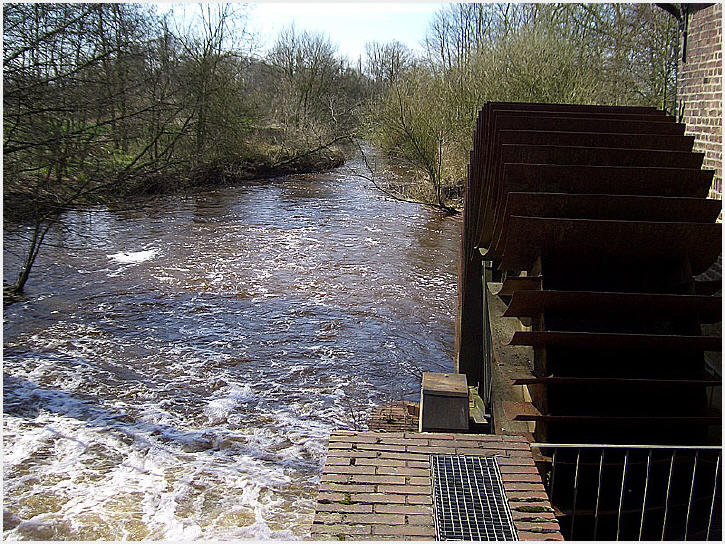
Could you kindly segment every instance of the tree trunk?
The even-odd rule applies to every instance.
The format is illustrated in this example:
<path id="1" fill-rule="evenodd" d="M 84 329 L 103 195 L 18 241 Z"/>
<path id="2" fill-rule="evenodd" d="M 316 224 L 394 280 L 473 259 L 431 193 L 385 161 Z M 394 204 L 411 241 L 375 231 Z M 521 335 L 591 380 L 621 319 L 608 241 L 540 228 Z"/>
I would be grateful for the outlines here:
<path id="1" fill-rule="evenodd" d="M 28 250 L 23 265 L 16 281 L 9 289 L 10 295 L 18 295 L 23 293 L 25 285 L 28 279 L 44 238 L 51 226 L 52 222 L 45 224 L 42 218 L 36 221 Z"/>

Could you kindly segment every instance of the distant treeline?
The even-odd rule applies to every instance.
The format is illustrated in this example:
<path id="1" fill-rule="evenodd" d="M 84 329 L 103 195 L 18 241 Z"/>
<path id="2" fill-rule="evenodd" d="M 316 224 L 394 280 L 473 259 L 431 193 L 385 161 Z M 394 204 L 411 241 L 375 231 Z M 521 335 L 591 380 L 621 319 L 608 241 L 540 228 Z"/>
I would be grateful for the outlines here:
<path id="1" fill-rule="evenodd" d="M 160 176 L 184 174 L 204 178 L 208 173 L 249 163 L 272 167 L 323 152 L 327 145 L 354 130 L 359 125 L 358 112 L 368 93 L 363 75 L 336 56 L 334 48 L 325 37 L 285 30 L 268 56 L 253 58 L 243 12 L 230 5 L 206 5 L 186 29 L 178 29 L 174 17 L 158 17 L 150 6 L 127 4 L 6 4 L 3 8 L 4 48 L 4 171 L 6 192 L 19 190 L 38 199 L 60 202 L 105 191 L 109 186 L 134 191 L 158 187 Z"/>
<path id="2" fill-rule="evenodd" d="M 57 219 L 57 212 L 74 203 L 104 200 L 119 195 L 166 191 L 180 186 L 332 166 L 344 160 L 345 144 L 364 138 L 412 174 L 406 196 L 448 209 L 460 196 L 477 112 L 486 100 L 650 105 L 674 109 L 677 33 L 675 20 L 651 4 L 450 4 L 440 10 L 430 23 L 423 51 L 416 54 L 397 41 L 367 44 L 365 55 L 353 63 L 340 56 L 326 36 L 287 28 L 266 55 L 255 54 L 243 7 L 226 4 L 204 5 L 184 29 L 175 17 L 157 14 L 149 4 L 3 4 L 4 86 L 4 195 L 6 219 L 21 216 L 35 225 L 29 240 L 26 263 L 13 290 L 21 291 L 45 234 Z"/>
<path id="3" fill-rule="evenodd" d="M 6 4 L 3 8 L 4 46 L 4 172 L 6 189 L 28 191 L 29 179 L 38 184 L 34 194 L 58 202 L 57 183 L 65 181 L 66 198 L 94 186 L 132 181 L 131 190 L 168 171 L 200 174 L 241 164 L 284 165 L 316 154 L 317 160 L 329 144 L 352 134 L 362 136 L 415 169 L 430 189 L 420 196 L 441 204 L 464 177 L 475 117 L 482 103 L 491 100 L 651 105 L 674 110 L 677 35 L 675 20 L 652 4 L 450 4 L 438 12 L 430 24 L 423 53 L 416 55 L 398 42 L 368 44 L 365 56 L 351 66 L 325 36 L 285 29 L 265 57 L 253 56 L 243 13 L 231 5 L 204 5 L 197 20 L 180 30 L 174 17 L 160 17 L 148 6 L 129 4 Z"/>

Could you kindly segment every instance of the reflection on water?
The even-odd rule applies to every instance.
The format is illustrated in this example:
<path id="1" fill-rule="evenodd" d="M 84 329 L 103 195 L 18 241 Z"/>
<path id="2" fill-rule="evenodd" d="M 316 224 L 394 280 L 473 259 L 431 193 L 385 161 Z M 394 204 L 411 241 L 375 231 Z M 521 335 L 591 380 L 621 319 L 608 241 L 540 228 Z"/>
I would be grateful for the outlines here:
<path id="1" fill-rule="evenodd" d="M 4 538 L 11 539 L 299 538 L 308 535 L 329 430 L 347 425 L 351 411 L 360 411 L 391 398 L 414 398 L 421 370 L 452 370 L 456 260 L 460 223 L 417 205 L 386 200 L 344 167 L 328 174 L 302 176 L 156 199 L 134 209 L 68 213 L 65 221 L 74 227 L 55 234 L 41 253 L 27 289 L 32 298 L 4 310 Z M 18 234 L 5 233 L 5 277 L 12 280 L 18 264 Z"/>

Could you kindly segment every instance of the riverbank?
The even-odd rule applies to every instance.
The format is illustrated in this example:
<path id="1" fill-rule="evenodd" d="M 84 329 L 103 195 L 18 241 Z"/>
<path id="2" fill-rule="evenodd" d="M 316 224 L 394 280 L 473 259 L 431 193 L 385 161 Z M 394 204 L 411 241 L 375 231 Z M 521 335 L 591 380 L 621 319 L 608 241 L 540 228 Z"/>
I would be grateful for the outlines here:
<path id="1" fill-rule="evenodd" d="M 84 181 L 78 178 L 63 180 L 68 184 L 66 189 L 55 187 L 51 190 L 41 189 L 42 182 L 29 179 L 27 184 L 15 184 L 5 187 L 3 196 L 5 218 L 11 221 L 25 221 L 32 217 L 64 211 L 68 206 L 96 204 L 109 204 L 130 198 L 178 193 L 192 188 L 211 187 L 227 184 L 233 185 L 247 181 L 280 177 L 293 174 L 326 172 L 343 165 L 352 154 L 352 147 L 342 142 L 337 142 L 309 151 L 300 150 L 289 157 L 278 158 L 271 153 L 257 153 L 245 158 L 233 158 L 194 165 L 172 166 L 131 177 L 118 183 L 94 182 Z"/>
<path id="2" fill-rule="evenodd" d="M 124 169 L 117 165 L 113 170 L 91 174 L 82 172 L 56 179 L 49 175 L 26 179 L 26 183 L 6 184 L 3 189 L 4 223 L 31 225 L 34 230 L 26 254 L 28 259 L 21 269 L 28 270 L 32 267 L 39 248 L 50 227 L 57 222 L 63 213 L 75 207 L 98 205 L 116 206 L 120 203 L 125 207 L 131 202 L 150 197 L 183 193 L 226 185 L 234 185 L 260 179 L 270 179 L 298 173 L 322 173 L 343 165 L 353 151 L 349 137 L 343 136 L 313 148 L 297 145 L 294 150 L 283 153 L 282 147 L 272 139 L 265 145 L 261 139 L 247 149 L 246 156 L 230 157 L 223 160 L 215 159 L 191 166 L 179 164 L 148 170 L 141 168 L 132 175 L 124 174 Z M 13 284 L 3 281 L 3 303 L 7 305 L 23 300 L 27 273 L 23 272 L 25 279 L 21 277 Z"/>
<path id="3" fill-rule="evenodd" d="M 299 150 L 290 157 L 280 159 L 269 153 L 260 153 L 244 159 L 240 158 L 216 161 L 195 166 L 171 176 L 162 174 L 145 179 L 126 188 L 123 196 L 146 195 L 157 195 L 178 192 L 188 188 L 209 187 L 227 184 L 236 184 L 241 182 L 275 178 L 289 175 L 307 173 L 323 173 L 343 165 L 352 156 L 352 147 L 343 143 L 336 142 L 310 150 Z"/>

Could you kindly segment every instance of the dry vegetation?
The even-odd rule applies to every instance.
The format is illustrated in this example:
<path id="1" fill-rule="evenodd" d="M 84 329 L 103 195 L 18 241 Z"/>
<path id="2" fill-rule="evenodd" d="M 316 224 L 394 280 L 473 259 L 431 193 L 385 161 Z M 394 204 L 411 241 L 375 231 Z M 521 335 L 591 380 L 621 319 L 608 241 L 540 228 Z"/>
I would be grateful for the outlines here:
<path id="1" fill-rule="evenodd" d="M 366 126 L 370 140 L 391 155 L 413 167 L 418 174 L 417 189 L 411 189 L 439 207 L 454 205 L 460 194 L 471 145 L 475 119 L 482 104 L 487 101 L 509 101 L 657 106 L 674 113 L 677 35 L 676 21 L 665 12 L 651 4 L 451 4 L 439 11 L 429 27 L 424 55 L 415 56 L 398 42 L 369 47 L 367 72 L 376 84 L 376 98 L 369 103 Z"/>

